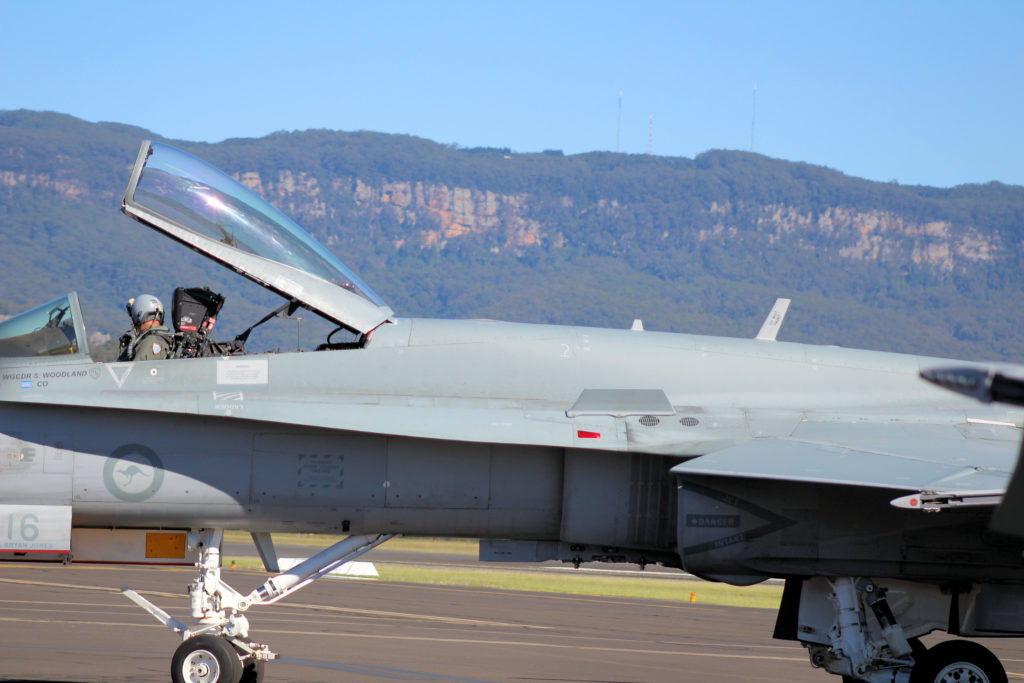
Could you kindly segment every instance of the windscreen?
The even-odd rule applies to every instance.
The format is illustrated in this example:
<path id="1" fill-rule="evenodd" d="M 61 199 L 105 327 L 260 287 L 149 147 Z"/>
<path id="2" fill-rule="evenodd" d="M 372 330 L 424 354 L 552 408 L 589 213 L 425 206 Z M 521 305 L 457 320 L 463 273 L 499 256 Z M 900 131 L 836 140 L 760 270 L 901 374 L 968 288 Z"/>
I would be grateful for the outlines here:
<path id="1" fill-rule="evenodd" d="M 79 346 L 74 321 L 74 312 L 77 307 L 72 305 L 71 295 L 66 295 L 8 319 L 0 323 L 0 357 L 31 357 L 65 355 L 79 353 Z"/>
<path id="2" fill-rule="evenodd" d="M 169 146 L 153 142 L 151 152 L 132 198 L 134 202 L 191 230 L 233 248 L 298 269 L 357 294 L 379 307 L 385 303 L 344 264 L 311 237 L 298 225 L 263 199 L 218 169 L 195 157 Z"/>

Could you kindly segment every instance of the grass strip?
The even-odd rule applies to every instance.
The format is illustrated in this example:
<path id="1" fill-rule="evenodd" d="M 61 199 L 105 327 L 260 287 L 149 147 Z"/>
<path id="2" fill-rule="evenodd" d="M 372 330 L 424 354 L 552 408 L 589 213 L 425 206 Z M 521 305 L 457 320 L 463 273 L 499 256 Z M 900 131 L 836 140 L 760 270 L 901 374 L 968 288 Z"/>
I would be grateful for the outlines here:
<path id="1" fill-rule="evenodd" d="M 375 562 L 380 580 L 399 583 L 459 587 L 494 590 L 526 591 L 597 597 L 660 600 L 684 603 L 690 602 L 692 593 L 696 604 L 778 609 L 783 587 L 779 585 L 763 585 L 740 587 L 698 580 L 674 579 L 628 575 L 618 576 L 600 575 L 584 572 L 534 570 L 520 571 L 486 568 L 395 564 Z M 224 565 L 245 569 L 261 569 L 263 564 L 256 558 L 242 557 L 238 558 L 225 558 Z"/>
<path id="2" fill-rule="evenodd" d="M 388 550 L 455 555 L 478 557 L 478 539 L 465 539 L 399 536 L 391 539 L 381 546 L 381 550 Z M 328 535 L 297 533 L 273 533 L 272 537 L 275 545 L 296 545 L 323 549 L 345 538 L 343 535 Z M 225 531 L 224 537 L 226 541 L 241 543 L 252 543 L 250 533 L 241 531 Z"/>
<path id="3" fill-rule="evenodd" d="M 513 571 L 494 569 L 458 569 L 376 563 L 381 580 L 408 583 L 521 591 L 546 592 L 573 595 L 660 600 L 689 603 L 692 595 L 696 604 L 705 604 L 778 609 L 782 594 L 782 585 L 760 585 L 748 587 L 738 587 L 698 580 L 669 580 L 651 577 L 597 575 L 583 572 Z"/>

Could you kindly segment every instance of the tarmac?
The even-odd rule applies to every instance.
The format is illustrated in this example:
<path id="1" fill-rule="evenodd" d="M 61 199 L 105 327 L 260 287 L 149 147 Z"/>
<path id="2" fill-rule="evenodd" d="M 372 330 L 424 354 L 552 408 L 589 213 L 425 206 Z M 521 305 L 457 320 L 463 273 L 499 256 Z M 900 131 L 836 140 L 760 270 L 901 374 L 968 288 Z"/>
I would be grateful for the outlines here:
<path id="1" fill-rule="evenodd" d="M 775 611 L 642 600 L 414 585 L 371 580 L 324 578 L 278 604 L 250 609 L 251 637 L 269 644 L 282 658 L 267 664 L 265 682 L 426 681 L 465 682 L 530 681 L 612 683 L 779 681 L 839 681 L 811 667 L 801 645 L 772 639 Z M 169 680 L 170 658 L 180 638 L 118 592 L 128 585 L 185 623 L 189 623 L 187 588 L 193 569 L 0 564 L 0 681 L 111 683 Z M 1013 680 L 1024 679 L 1024 640 L 983 640 L 1002 660 Z M 224 569 L 223 579 L 245 593 L 266 580 L 262 571 Z M 944 637 L 940 633 L 925 640 L 930 645 Z"/>

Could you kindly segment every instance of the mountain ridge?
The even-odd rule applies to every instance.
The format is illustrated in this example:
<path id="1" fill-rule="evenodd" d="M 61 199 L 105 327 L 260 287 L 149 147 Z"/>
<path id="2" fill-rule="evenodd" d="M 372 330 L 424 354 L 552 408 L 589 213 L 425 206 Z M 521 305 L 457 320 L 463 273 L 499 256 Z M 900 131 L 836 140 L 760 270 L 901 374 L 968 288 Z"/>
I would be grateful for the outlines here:
<path id="1" fill-rule="evenodd" d="M 411 136 L 315 130 L 205 143 L 167 140 L 229 172 L 299 222 L 381 293 L 399 315 L 500 318 L 626 327 L 634 317 L 645 317 L 649 328 L 752 336 L 776 294 L 796 299 L 780 338 L 902 351 L 1009 359 L 1019 357 L 1021 335 L 1003 311 L 1020 310 L 1024 187 L 989 182 L 945 189 L 865 181 L 828 168 L 715 149 L 688 159 L 594 152 L 566 157 L 554 151 L 521 155 L 505 149 L 464 149 Z M 21 284 L 0 283 L 0 314 L 10 314 L 44 300 L 57 285 L 98 297 L 96 328 L 106 335 L 125 323 L 121 300 L 148 278 L 159 289 L 186 275 L 234 288 L 234 280 L 190 254 L 176 252 L 116 212 L 140 139 L 164 139 L 130 124 L 86 122 L 64 114 L 23 111 L 0 113 L 0 265 Z M 81 258 L 76 264 L 46 265 L 43 252 L 57 253 L 71 243 Z M 137 260 L 145 249 L 173 255 L 174 266 L 140 267 Z M 238 313 L 250 314 L 270 299 L 244 286 Z"/>

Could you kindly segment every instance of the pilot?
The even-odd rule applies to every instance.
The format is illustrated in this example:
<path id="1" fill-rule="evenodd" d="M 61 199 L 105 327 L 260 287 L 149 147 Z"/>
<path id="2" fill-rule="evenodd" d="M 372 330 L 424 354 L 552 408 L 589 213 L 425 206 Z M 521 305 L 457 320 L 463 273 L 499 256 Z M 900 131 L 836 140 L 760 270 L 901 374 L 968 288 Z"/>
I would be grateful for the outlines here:
<path id="1" fill-rule="evenodd" d="M 173 337 L 168 329 L 163 326 L 164 310 L 162 303 L 156 296 L 144 294 L 129 300 L 126 308 L 132 320 L 135 336 L 125 335 L 122 339 L 120 360 L 156 360 L 170 358 L 174 347 Z"/>

